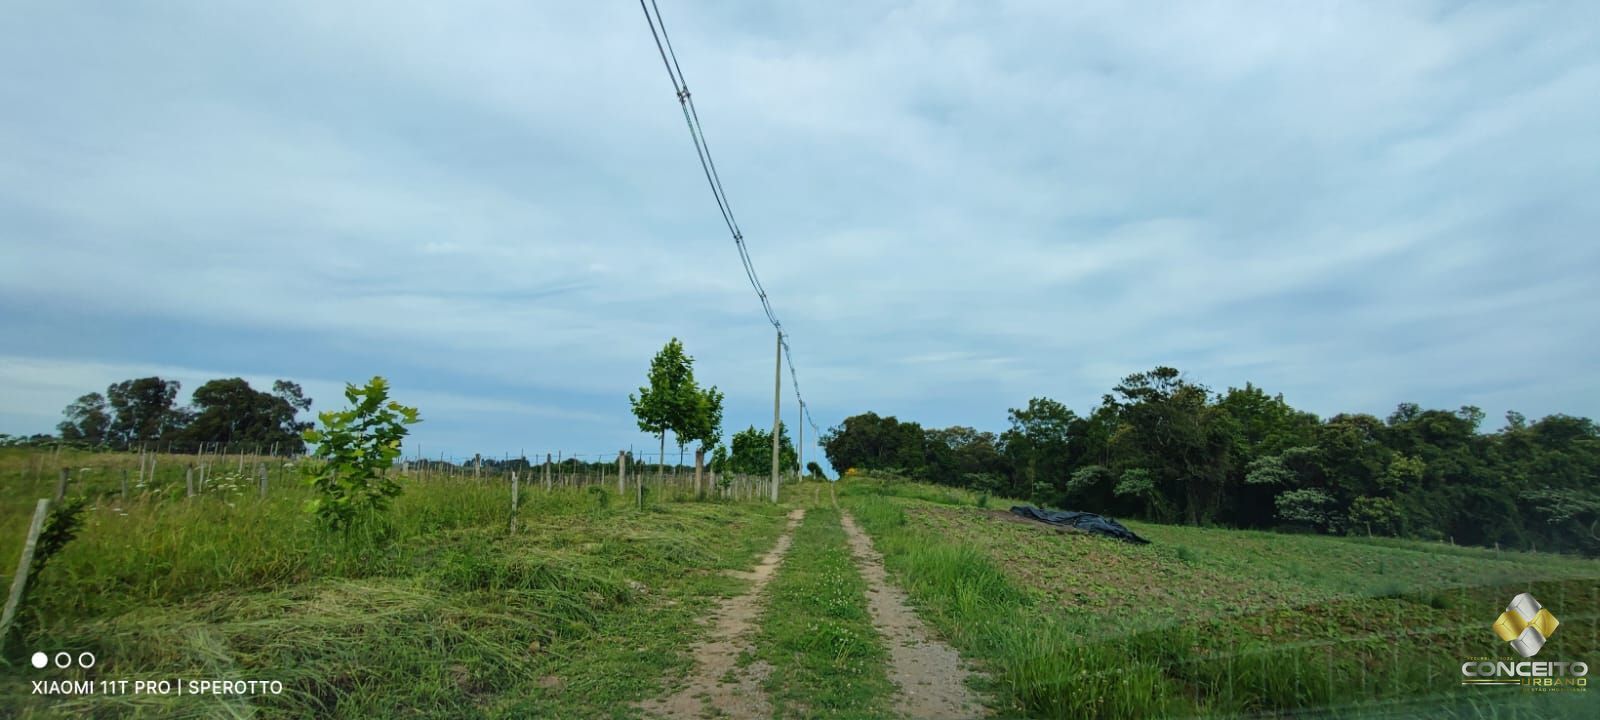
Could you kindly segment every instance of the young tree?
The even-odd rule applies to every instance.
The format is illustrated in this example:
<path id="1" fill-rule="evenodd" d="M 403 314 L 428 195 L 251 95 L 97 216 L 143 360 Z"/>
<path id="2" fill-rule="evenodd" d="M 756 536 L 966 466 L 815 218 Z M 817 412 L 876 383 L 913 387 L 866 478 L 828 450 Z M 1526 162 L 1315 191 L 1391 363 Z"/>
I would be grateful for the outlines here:
<path id="1" fill-rule="evenodd" d="M 307 504 L 307 509 L 333 529 L 347 529 L 362 516 L 383 510 L 389 499 L 401 493 L 401 487 L 387 476 L 387 470 L 401 454 L 401 441 L 408 432 L 406 426 L 419 422 L 418 411 L 389 399 L 389 386 L 384 378 L 375 375 L 364 388 L 348 384 L 344 395 L 353 406 L 343 411 L 326 411 L 318 415 L 323 428 L 304 431 L 304 440 L 317 445 L 315 455 L 323 461 L 320 465 L 307 464 L 308 483 L 320 496 Z"/>
<path id="2" fill-rule="evenodd" d="M 726 472 L 728 468 L 729 458 L 729 453 L 726 445 L 718 444 L 713 450 L 711 456 L 710 465 L 711 471 L 720 475 Z"/>
<path id="3" fill-rule="evenodd" d="M 734 434 L 731 440 L 731 454 L 728 465 L 732 472 L 747 475 L 764 475 L 770 472 L 772 453 L 772 436 L 770 431 L 762 430 L 752 427 Z M 798 471 L 798 454 L 787 433 L 786 425 L 779 423 L 779 457 L 780 471 Z"/>
<path id="4" fill-rule="evenodd" d="M 714 386 L 703 391 L 696 392 L 693 412 L 686 417 L 686 425 L 682 427 L 674 427 L 673 431 L 680 449 L 680 466 L 684 447 L 691 442 L 699 442 L 701 452 L 716 445 L 721 441 L 724 394 Z"/>
<path id="5" fill-rule="evenodd" d="M 660 452 L 657 472 L 664 476 L 665 433 L 671 429 L 679 440 L 680 448 L 687 442 L 686 434 L 692 434 L 709 418 L 701 417 L 710 410 L 702 406 L 709 401 L 698 389 L 692 372 L 693 358 L 686 355 L 680 340 L 673 338 L 652 359 L 648 377 L 649 385 L 639 388 L 639 393 L 628 396 L 640 430 L 658 435 Z M 719 425 L 721 394 L 717 392 L 717 409 Z"/>

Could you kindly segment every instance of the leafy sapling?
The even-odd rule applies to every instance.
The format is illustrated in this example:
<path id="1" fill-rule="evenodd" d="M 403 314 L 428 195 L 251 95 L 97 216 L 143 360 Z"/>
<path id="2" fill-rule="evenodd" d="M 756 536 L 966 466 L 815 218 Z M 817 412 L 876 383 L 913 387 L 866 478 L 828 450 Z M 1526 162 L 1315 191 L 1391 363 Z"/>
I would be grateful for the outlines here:
<path id="1" fill-rule="evenodd" d="M 347 383 L 345 394 L 352 407 L 340 411 L 325 411 L 319 414 L 321 429 L 306 430 L 304 440 L 317 446 L 313 455 L 321 461 L 304 465 L 308 484 L 318 493 L 318 497 L 308 502 L 306 509 L 330 528 L 347 530 L 359 518 L 385 510 L 390 499 L 400 494 L 401 487 L 388 476 L 387 471 L 401 454 L 401 442 L 408 432 L 406 426 L 420 421 L 417 409 L 389 400 L 389 384 L 380 376 L 375 376 L 362 388 Z"/>

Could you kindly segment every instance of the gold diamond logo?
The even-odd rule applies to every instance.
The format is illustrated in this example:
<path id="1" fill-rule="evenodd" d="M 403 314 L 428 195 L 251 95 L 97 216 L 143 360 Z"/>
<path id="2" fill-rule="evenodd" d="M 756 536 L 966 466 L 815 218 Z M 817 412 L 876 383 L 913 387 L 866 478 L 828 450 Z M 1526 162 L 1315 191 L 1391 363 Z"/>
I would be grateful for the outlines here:
<path id="1" fill-rule="evenodd" d="M 1521 593 L 1515 597 L 1495 622 L 1492 627 L 1496 635 L 1524 657 L 1536 655 L 1559 625 L 1558 619 L 1528 593 Z"/>

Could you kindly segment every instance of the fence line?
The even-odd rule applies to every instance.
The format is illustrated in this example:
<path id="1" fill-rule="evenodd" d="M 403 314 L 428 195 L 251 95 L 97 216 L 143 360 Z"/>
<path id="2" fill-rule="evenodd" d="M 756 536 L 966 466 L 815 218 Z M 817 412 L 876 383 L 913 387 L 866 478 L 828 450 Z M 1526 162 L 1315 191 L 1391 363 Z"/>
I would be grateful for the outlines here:
<path id="1" fill-rule="evenodd" d="M 451 482 L 490 483 L 517 484 L 517 492 L 613 486 L 619 495 L 643 491 L 654 496 L 686 496 L 736 500 L 760 500 L 764 488 L 770 488 L 768 476 L 711 471 L 699 453 L 683 453 L 682 460 L 696 460 L 696 465 L 682 463 L 671 453 L 620 451 L 609 453 L 573 453 L 555 450 L 536 463 L 528 454 L 459 456 L 443 453 L 431 458 L 415 454 L 395 461 L 388 476 L 401 482 Z M 301 454 L 280 454 L 277 447 L 266 446 L 264 455 L 244 451 L 255 446 L 208 444 L 191 452 L 145 446 L 121 451 L 80 450 L 78 454 L 62 455 L 59 447 L 40 448 L 16 474 L 25 481 L 30 473 L 36 482 L 52 469 L 57 476 L 53 495 L 57 501 L 92 487 L 94 495 L 127 501 L 135 496 L 164 492 L 180 493 L 186 498 L 207 496 L 221 488 L 241 493 L 253 488 L 260 499 L 271 496 L 273 490 L 298 481 L 300 466 L 317 458 Z M 785 483 L 797 480 L 797 473 L 787 473 Z M 241 452 L 225 452 L 230 446 Z"/>

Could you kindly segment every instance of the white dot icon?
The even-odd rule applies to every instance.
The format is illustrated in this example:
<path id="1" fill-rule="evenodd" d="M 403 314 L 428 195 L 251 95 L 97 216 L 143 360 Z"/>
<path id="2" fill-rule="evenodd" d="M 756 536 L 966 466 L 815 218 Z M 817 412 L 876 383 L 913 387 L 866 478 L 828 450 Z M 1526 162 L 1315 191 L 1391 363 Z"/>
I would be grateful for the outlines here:
<path id="1" fill-rule="evenodd" d="M 31 661 L 33 666 L 37 669 L 41 669 L 45 668 L 49 661 L 48 656 L 42 652 L 37 652 L 32 655 Z"/>

